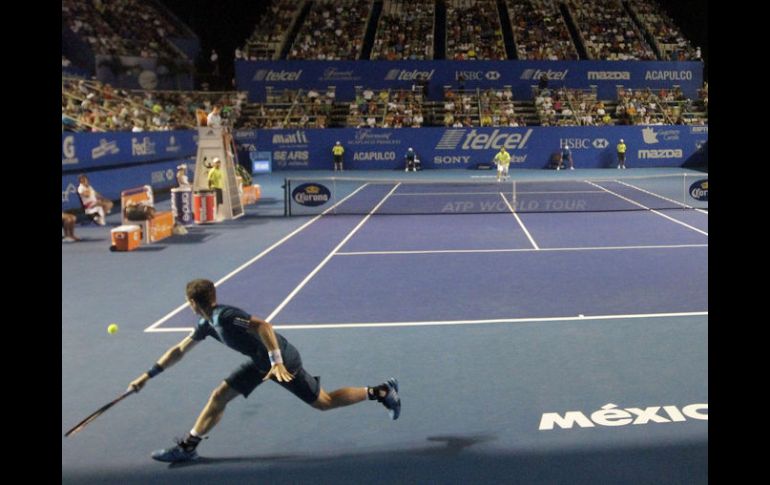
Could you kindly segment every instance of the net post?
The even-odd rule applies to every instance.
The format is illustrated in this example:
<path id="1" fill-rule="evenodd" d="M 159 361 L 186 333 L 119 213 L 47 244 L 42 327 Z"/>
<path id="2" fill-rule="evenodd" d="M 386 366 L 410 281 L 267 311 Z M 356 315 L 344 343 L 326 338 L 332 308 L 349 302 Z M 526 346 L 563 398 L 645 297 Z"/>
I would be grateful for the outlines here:
<path id="1" fill-rule="evenodd" d="M 285 194 L 286 200 L 285 205 L 286 209 L 285 211 L 287 216 L 289 217 L 292 215 L 291 206 L 291 183 L 290 179 L 286 178 L 285 181 Z"/>

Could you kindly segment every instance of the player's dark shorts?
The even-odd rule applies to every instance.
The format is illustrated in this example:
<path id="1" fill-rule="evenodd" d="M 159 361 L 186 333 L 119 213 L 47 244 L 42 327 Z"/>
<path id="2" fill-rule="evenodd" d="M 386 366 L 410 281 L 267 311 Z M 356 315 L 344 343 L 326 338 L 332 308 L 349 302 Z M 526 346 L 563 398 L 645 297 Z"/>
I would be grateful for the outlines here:
<path id="1" fill-rule="evenodd" d="M 618 152 L 618 160 L 621 161 L 625 161 L 625 152 L 622 153 Z"/>
<path id="2" fill-rule="evenodd" d="M 216 198 L 217 206 L 221 206 L 223 202 L 223 189 L 215 188 L 217 189 L 214 189 L 216 196 Z"/>
<path id="3" fill-rule="evenodd" d="M 335 164 L 339 163 L 340 165 L 343 161 L 343 156 L 341 155 L 335 155 L 333 156 L 334 162 Z"/>
<path id="4" fill-rule="evenodd" d="M 282 351 L 285 366 L 295 376 L 291 382 L 276 382 L 280 385 L 294 394 L 305 402 L 311 404 L 316 401 L 320 392 L 320 377 L 311 376 L 302 366 L 301 356 L 296 348 L 288 342 L 286 349 Z M 228 385 L 246 397 L 258 386 L 263 383 L 263 379 L 269 369 L 260 369 L 255 361 L 249 360 L 224 380 Z"/>

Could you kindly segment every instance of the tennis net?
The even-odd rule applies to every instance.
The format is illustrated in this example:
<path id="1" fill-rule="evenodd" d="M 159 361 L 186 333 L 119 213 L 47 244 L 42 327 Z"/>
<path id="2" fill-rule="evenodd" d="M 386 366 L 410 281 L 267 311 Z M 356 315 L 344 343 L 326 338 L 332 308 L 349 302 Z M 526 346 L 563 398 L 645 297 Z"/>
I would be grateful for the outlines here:
<path id="1" fill-rule="evenodd" d="M 494 177 L 471 179 L 368 179 L 348 177 L 285 178 L 284 199 L 286 215 L 346 214 L 351 215 L 374 214 L 464 214 L 550 212 L 591 212 L 684 209 L 708 210 L 708 175 L 700 173 L 681 173 L 668 175 L 532 179 L 516 179 L 497 182 Z"/>

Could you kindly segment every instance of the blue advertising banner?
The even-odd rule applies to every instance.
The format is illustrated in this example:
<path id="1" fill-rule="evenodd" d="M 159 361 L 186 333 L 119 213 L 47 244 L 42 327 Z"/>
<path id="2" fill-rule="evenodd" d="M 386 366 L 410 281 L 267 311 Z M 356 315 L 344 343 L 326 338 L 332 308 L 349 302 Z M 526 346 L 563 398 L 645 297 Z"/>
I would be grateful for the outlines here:
<path id="1" fill-rule="evenodd" d="M 182 163 L 187 163 L 190 168 L 188 172 L 191 176 L 195 163 L 195 158 L 190 158 L 167 160 L 162 162 L 146 164 L 131 167 L 102 170 L 87 173 L 90 183 L 100 194 L 112 200 L 118 200 L 122 191 L 131 188 L 149 185 L 156 191 L 176 187 L 176 166 Z M 80 209 L 81 205 L 78 198 L 77 189 L 79 182 L 77 173 L 62 175 L 62 211 Z"/>
<path id="2" fill-rule="evenodd" d="M 62 171 L 68 171 L 99 167 L 108 167 L 113 165 L 161 160 L 172 158 L 183 158 L 197 154 L 197 133 L 192 130 L 177 130 L 158 132 L 117 132 L 83 133 L 62 132 Z"/>
<path id="3" fill-rule="evenodd" d="M 565 145 L 571 148 L 575 168 L 601 168 L 614 166 L 617 162 L 616 146 L 621 138 L 627 146 L 626 163 L 627 167 L 680 167 L 708 141 L 708 126 L 668 125 L 646 126 L 574 127 L 466 128 L 336 129 L 276 130 L 237 130 L 234 135 L 240 156 L 249 157 L 249 151 L 269 152 L 272 156 L 273 170 L 297 170 L 318 169 L 329 170 L 333 168 L 331 150 L 337 140 L 345 147 L 344 162 L 345 169 L 404 169 L 404 154 L 410 146 L 416 151 L 423 169 L 460 169 L 475 168 L 480 163 L 490 163 L 501 146 L 511 154 L 512 168 L 542 169 L 548 167 L 553 156 Z"/>
<path id="4" fill-rule="evenodd" d="M 313 88 L 325 91 L 328 86 L 335 86 L 337 100 L 350 100 L 354 98 L 356 85 L 377 89 L 388 88 L 409 89 L 421 79 L 428 82 L 428 99 L 442 100 L 444 85 L 458 86 L 462 83 L 465 88 L 482 88 L 511 86 L 514 96 L 519 99 L 532 98 L 531 88 L 544 75 L 549 78 L 549 86 L 587 89 L 596 85 L 599 99 L 615 99 L 617 85 L 633 88 L 669 89 L 678 84 L 687 97 L 694 98 L 703 83 L 703 63 L 698 61 L 680 62 L 640 61 L 257 61 L 235 60 L 237 90 L 248 91 L 250 102 L 265 102 L 266 88 L 295 90 Z"/>

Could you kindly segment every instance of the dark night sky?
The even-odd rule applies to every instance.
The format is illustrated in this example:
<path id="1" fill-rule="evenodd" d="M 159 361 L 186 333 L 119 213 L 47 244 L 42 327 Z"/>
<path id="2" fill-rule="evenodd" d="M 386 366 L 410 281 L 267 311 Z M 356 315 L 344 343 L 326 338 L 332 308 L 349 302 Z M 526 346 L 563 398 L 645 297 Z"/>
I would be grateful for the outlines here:
<path id="1" fill-rule="evenodd" d="M 232 61 L 234 49 L 242 45 L 244 41 L 250 34 L 269 2 L 264 0 L 157 0 L 167 7 L 193 30 L 200 38 L 202 50 L 207 57 L 212 47 L 218 51 L 224 75 L 232 76 Z M 664 0 L 659 2 L 690 41 L 695 45 L 701 47 L 704 60 L 708 61 L 707 25 L 708 5 L 707 0 Z"/>

